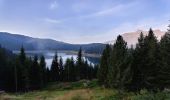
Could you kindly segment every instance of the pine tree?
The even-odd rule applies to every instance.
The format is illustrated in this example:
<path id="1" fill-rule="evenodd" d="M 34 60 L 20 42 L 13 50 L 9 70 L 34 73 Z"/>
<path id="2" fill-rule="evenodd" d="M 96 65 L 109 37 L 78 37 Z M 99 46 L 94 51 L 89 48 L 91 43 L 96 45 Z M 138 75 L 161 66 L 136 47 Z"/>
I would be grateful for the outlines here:
<path id="1" fill-rule="evenodd" d="M 71 81 L 75 81 L 76 80 L 76 76 L 75 72 L 76 74 L 74 61 L 73 57 L 71 57 L 70 62 L 70 68 L 69 66 L 70 70 L 70 79 Z"/>
<path id="2" fill-rule="evenodd" d="M 25 51 L 23 46 L 22 46 L 20 51 L 19 58 L 20 63 L 18 67 L 15 68 L 19 68 L 15 70 L 18 70 L 18 79 L 19 83 L 18 81 L 19 85 L 17 86 L 19 86 L 20 90 L 24 91 L 28 91 L 29 85 L 29 76 L 28 67 L 30 66 L 26 65 L 26 59 L 27 61 Z"/>
<path id="3" fill-rule="evenodd" d="M 98 72 L 98 79 L 99 83 L 104 85 L 107 86 L 107 78 L 108 74 L 107 76 L 108 72 L 109 68 L 108 70 L 110 55 L 111 49 L 110 45 L 106 45 L 106 47 L 103 52 L 100 62 L 100 66 Z"/>
<path id="4" fill-rule="evenodd" d="M 65 79 L 64 77 L 65 81 L 70 81 L 71 80 L 70 77 L 70 71 L 71 73 L 70 68 L 71 67 L 70 64 L 71 60 L 68 58 L 67 57 L 64 67 L 64 73 Z"/>
<path id="5" fill-rule="evenodd" d="M 36 55 L 35 54 L 33 62 L 30 69 L 30 73 L 28 74 L 30 74 L 30 78 L 31 82 L 30 81 L 31 85 L 31 89 L 34 89 L 32 90 L 36 89 L 40 89 L 41 87 L 41 69 L 38 62 L 38 56 Z"/>
<path id="6" fill-rule="evenodd" d="M 64 69 L 63 60 L 61 56 L 60 57 L 59 64 L 60 76 L 60 81 L 63 81 L 64 77 Z"/>
<path id="7" fill-rule="evenodd" d="M 117 38 L 116 42 L 113 46 L 113 48 L 111 54 L 109 69 L 108 76 L 107 75 L 108 81 L 108 83 L 110 87 L 118 88 L 119 90 L 123 90 L 125 85 L 130 79 L 130 78 L 125 76 L 129 75 L 130 71 L 129 73 L 130 70 L 129 66 L 126 65 L 127 61 L 127 44 L 123 39 L 123 37 L 119 35 Z"/>
<path id="8" fill-rule="evenodd" d="M 88 80 L 92 80 L 93 78 L 93 66 L 91 62 L 88 66 Z"/>
<path id="9" fill-rule="evenodd" d="M 89 75 L 88 71 L 89 67 L 87 59 L 86 59 L 84 63 L 84 79 L 88 79 L 88 73 Z"/>
<path id="10" fill-rule="evenodd" d="M 80 48 L 77 56 L 76 67 L 77 76 L 76 74 L 77 77 L 75 78 L 78 80 L 82 78 L 83 76 L 82 71 L 83 73 L 82 67 L 83 63 L 81 62 L 83 62 L 82 53 L 82 49 Z"/>
<path id="11" fill-rule="evenodd" d="M 15 86 L 14 72 L 14 68 L 12 64 L 11 65 L 11 60 L 13 61 L 13 59 L 9 60 L 7 56 L 7 53 L 5 49 L 0 46 L 0 89 L 3 90 L 8 91 L 12 91 L 12 93 L 15 89 L 16 84 Z"/>
<path id="12" fill-rule="evenodd" d="M 19 58 L 22 65 L 24 65 L 26 58 L 24 47 L 22 45 L 20 52 Z"/>
<path id="13" fill-rule="evenodd" d="M 97 64 L 95 64 L 93 70 L 94 70 L 93 73 L 93 78 L 97 79 L 95 78 L 97 78 L 98 68 L 99 70 L 99 65 Z"/>
<path id="14" fill-rule="evenodd" d="M 152 30 L 153 29 L 150 29 L 148 34 L 149 35 L 145 37 L 144 42 L 144 55 L 143 53 L 144 59 L 143 57 L 144 63 L 143 61 L 144 65 L 144 66 L 140 68 L 143 76 L 143 81 L 144 85 L 147 89 L 151 89 L 152 90 L 156 88 L 157 87 L 156 84 L 158 81 L 156 78 L 158 74 L 158 69 L 159 71 L 158 66 L 159 68 L 158 63 L 158 42 Z"/>
<path id="15" fill-rule="evenodd" d="M 167 87 L 168 89 L 170 82 L 170 61 L 169 63 L 170 55 L 170 25 L 168 30 L 163 37 L 162 37 L 160 41 L 159 56 L 160 60 L 159 58 L 160 63 L 159 61 L 160 67 L 159 73 L 158 76 L 159 74 L 158 78 L 159 82 L 158 81 L 159 85 L 159 88 L 163 88 L 162 89 Z"/>
<path id="16" fill-rule="evenodd" d="M 138 39 L 138 44 L 137 42 L 136 47 L 133 54 L 133 59 L 134 57 L 132 66 L 133 74 L 132 80 L 131 83 L 131 87 L 130 85 L 129 89 L 135 91 L 140 91 L 140 89 L 144 88 L 144 82 L 141 80 L 143 80 L 143 76 L 144 76 L 141 69 L 142 69 L 145 63 L 144 58 L 145 51 L 144 44 L 144 40 L 145 38 L 142 32 L 141 31 L 140 37 Z"/>
<path id="17" fill-rule="evenodd" d="M 56 53 L 53 59 L 51 67 L 51 77 L 53 82 L 58 81 L 59 81 L 59 73 L 60 69 L 59 71 L 58 57 L 57 53 Z"/>
<path id="18" fill-rule="evenodd" d="M 46 71 L 47 82 L 51 82 L 52 78 L 51 80 L 51 73 L 49 68 L 47 66 Z"/>
<path id="19" fill-rule="evenodd" d="M 42 87 L 46 85 L 44 84 L 47 84 L 47 80 L 46 71 L 46 66 L 45 57 L 42 55 L 40 58 L 40 62 L 41 76 L 41 85 Z"/>

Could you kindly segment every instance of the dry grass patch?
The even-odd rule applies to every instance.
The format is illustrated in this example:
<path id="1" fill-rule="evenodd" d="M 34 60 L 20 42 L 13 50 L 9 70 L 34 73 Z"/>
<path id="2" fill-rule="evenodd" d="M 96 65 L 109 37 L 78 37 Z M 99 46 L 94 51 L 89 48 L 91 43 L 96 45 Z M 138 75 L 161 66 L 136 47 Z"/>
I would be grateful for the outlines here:
<path id="1" fill-rule="evenodd" d="M 57 98 L 55 99 L 58 100 L 91 100 L 93 98 L 93 94 L 91 90 L 89 89 L 80 89 L 76 90 L 73 90 L 69 92 L 64 95 Z"/>

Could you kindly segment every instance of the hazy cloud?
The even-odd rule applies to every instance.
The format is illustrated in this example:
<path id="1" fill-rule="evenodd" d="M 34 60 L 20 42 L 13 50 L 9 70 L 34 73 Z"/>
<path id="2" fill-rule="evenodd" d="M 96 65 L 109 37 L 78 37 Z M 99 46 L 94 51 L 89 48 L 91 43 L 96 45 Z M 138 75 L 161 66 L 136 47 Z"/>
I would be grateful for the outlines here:
<path id="1" fill-rule="evenodd" d="M 59 3 L 58 5 L 57 1 L 55 1 L 51 3 L 49 7 L 50 10 L 54 10 L 58 8 L 59 7 Z"/>
<path id="2" fill-rule="evenodd" d="M 62 22 L 61 20 L 57 20 L 48 18 L 45 18 L 44 21 L 48 23 L 57 24 L 58 24 Z"/>

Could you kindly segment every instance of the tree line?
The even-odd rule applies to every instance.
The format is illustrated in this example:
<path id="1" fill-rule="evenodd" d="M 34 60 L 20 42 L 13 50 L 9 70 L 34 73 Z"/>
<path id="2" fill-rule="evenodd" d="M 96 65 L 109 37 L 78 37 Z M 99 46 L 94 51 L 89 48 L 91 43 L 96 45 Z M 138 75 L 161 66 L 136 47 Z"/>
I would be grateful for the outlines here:
<path id="1" fill-rule="evenodd" d="M 148 35 L 144 36 L 141 32 L 139 39 L 138 37 L 138 42 L 135 47 L 128 48 L 127 43 L 120 34 L 119 37 L 118 35 L 116 42 L 112 45 L 106 45 L 106 47 L 103 52 L 98 72 L 98 80 L 100 84 L 105 86 L 106 87 L 111 88 L 115 88 L 119 90 L 138 91 L 142 89 L 146 89 L 150 91 L 159 91 L 170 87 L 170 34 L 170 30 L 167 31 L 160 41 L 158 41 L 152 29 L 150 29 L 148 33 Z"/>
<path id="2" fill-rule="evenodd" d="M 45 58 L 43 55 L 39 58 L 36 54 L 34 57 L 28 57 L 27 58 L 23 45 L 20 51 L 19 55 L 15 55 L 4 48 L 3 49 L 0 45 L 0 90 L 2 90 L 14 92 L 27 92 L 27 91 L 40 89 L 44 87 L 50 82 L 68 82 L 77 81 L 83 79 L 90 79 L 88 80 L 98 77 L 96 76 L 98 67 L 97 65 L 93 65 L 88 63 L 87 60 L 82 57 L 82 52 L 81 47 L 78 53 L 76 61 L 72 58 L 67 58 L 66 62 L 63 62 L 63 61 L 62 57 L 58 57 L 57 53 L 56 52 L 51 65 L 51 69 L 46 66 Z"/>

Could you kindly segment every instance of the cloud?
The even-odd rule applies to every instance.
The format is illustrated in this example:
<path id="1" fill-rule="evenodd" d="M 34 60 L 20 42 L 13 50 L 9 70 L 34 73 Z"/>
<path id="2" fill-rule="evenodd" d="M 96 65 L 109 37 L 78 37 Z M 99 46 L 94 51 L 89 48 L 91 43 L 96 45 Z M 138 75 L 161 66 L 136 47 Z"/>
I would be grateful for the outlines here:
<path id="1" fill-rule="evenodd" d="M 109 8 L 98 11 L 90 14 L 86 15 L 79 16 L 79 18 L 87 18 L 96 17 L 105 16 L 114 15 L 118 15 L 125 11 L 126 10 L 138 4 L 138 2 L 134 1 L 136 2 L 132 2 L 127 4 L 120 4 Z"/>
<path id="2" fill-rule="evenodd" d="M 59 7 L 59 3 L 58 5 L 57 1 L 55 1 L 51 3 L 49 7 L 50 10 L 54 10 L 58 8 Z"/>
<path id="3" fill-rule="evenodd" d="M 159 29 L 163 31 L 166 31 L 168 24 L 168 18 L 167 16 L 163 16 L 161 19 L 163 20 L 160 20 L 155 18 L 151 18 L 141 19 L 140 21 L 130 22 L 125 22 L 112 29 L 111 29 L 103 34 L 104 35 L 108 36 L 108 39 L 104 39 L 105 40 L 109 40 L 109 39 L 110 38 L 110 41 L 111 40 L 115 39 L 118 34 L 122 34 L 128 32 L 132 32 L 138 30 L 143 30 L 147 31 L 150 29 L 148 28 L 153 28 L 155 31 L 155 29 Z M 110 37 L 113 37 L 111 38 Z"/>
<path id="4" fill-rule="evenodd" d="M 48 18 L 45 18 L 44 21 L 48 23 L 57 24 L 58 24 L 62 22 L 61 20 L 57 20 Z"/>
<path id="5" fill-rule="evenodd" d="M 76 19 L 76 20 L 79 19 L 94 18 L 99 17 L 112 15 L 117 16 L 124 14 L 125 14 L 127 13 L 123 13 L 128 9 L 131 8 L 139 3 L 140 2 L 135 1 L 133 2 L 131 2 L 127 4 L 128 3 L 124 4 L 120 4 L 106 9 L 107 8 L 94 12 L 89 14 L 81 15 L 70 17 L 62 18 L 61 20 L 57 20 L 48 18 L 45 19 L 46 22 L 54 23 L 58 23 L 65 22 Z M 58 8 L 58 4 L 56 1 L 52 3 L 51 2 L 50 9 L 53 10 L 55 9 Z M 84 6 L 83 4 L 82 8 L 80 7 L 77 8 L 85 9 L 83 6 Z"/>

